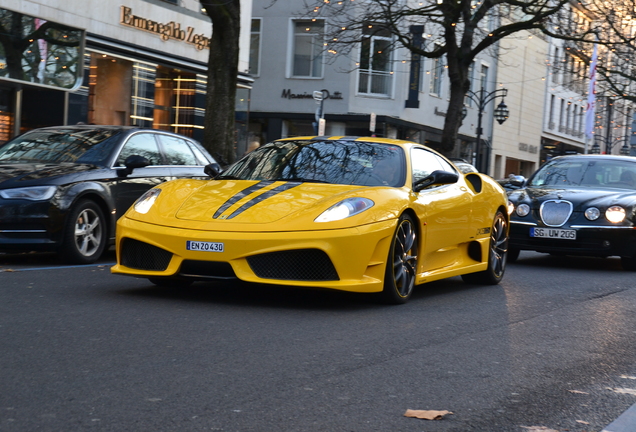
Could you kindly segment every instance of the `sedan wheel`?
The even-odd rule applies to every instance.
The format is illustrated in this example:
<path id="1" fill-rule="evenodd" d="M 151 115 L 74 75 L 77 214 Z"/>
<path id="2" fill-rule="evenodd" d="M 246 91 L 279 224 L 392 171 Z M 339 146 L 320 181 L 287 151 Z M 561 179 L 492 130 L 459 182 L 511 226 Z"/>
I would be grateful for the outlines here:
<path id="1" fill-rule="evenodd" d="M 414 288 L 417 269 L 417 260 L 418 246 L 417 235 L 414 222 L 411 217 L 407 215 L 403 215 L 399 220 L 389 251 L 385 273 L 384 288 L 382 292 L 383 300 L 389 304 L 401 304 L 406 302 L 410 297 Z"/>
<path id="2" fill-rule="evenodd" d="M 504 274 L 507 260 L 508 246 L 508 223 L 503 213 L 498 211 L 494 219 L 491 231 L 488 263 L 488 267 L 485 271 L 462 275 L 462 278 L 465 282 L 475 284 L 494 285 L 499 283 L 502 279 Z"/>
<path id="3" fill-rule="evenodd" d="M 98 205 L 91 201 L 80 201 L 71 211 L 67 222 L 62 250 L 62 258 L 69 263 L 84 264 L 94 263 L 102 254 L 105 248 L 107 241 L 105 219 L 101 210 Z"/>

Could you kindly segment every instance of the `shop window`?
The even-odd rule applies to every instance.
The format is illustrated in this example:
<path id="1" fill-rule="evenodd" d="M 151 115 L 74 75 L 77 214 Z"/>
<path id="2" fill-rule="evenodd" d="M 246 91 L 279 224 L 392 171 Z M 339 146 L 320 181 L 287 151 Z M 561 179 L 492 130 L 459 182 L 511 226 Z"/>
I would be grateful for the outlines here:
<path id="1" fill-rule="evenodd" d="M 392 81 L 391 48 L 392 39 L 388 31 L 377 26 L 369 25 L 363 29 L 363 39 L 361 46 L 358 93 L 389 96 Z"/>
<path id="2" fill-rule="evenodd" d="M 82 73 L 82 51 L 84 32 L 59 23 L 0 8 L 0 19 L 3 33 L 0 39 L 0 78 L 5 78 L 57 88 L 70 89 L 76 88 L 81 83 Z"/>
<path id="3" fill-rule="evenodd" d="M 294 20 L 294 27 L 293 68 L 292 73 L 293 77 L 299 77 L 318 78 L 322 76 L 323 67 L 324 35 L 324 20 Z"/>

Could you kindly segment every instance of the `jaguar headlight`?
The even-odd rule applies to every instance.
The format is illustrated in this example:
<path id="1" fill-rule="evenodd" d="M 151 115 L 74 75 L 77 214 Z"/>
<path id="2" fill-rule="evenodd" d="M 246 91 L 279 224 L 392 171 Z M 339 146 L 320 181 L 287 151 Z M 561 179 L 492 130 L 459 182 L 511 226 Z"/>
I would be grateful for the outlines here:
<path id="1" fill-rule="evenodd" d="M 600 217 L 601 213 L 599 209 L 595 207 L 591 207 L 587 209 L 586 209 L 584 213 L 585 217 L 589 220 L 592 221 L 596 220 Z"/>
<path id="2" fill-rule="evenodd" d="M 146 214 L 150 210 L 157 198 L 161 192 L 161 189 L 155 189 L 157 188 L 149 190 L 145 193 L 137 200 L 133 206 L 135 211 L 142 214 Z"/>
<path id="3" fill-rule="evenodd" d="M 619 206 L 611 206 L 606 210 L 605 215 L 607 219 L 608 220 L 613 223 L 618 223 L 622 222 L 625 218 L 626 217 L 626 213 L 625 209 Z"/>
<path id="4" fill-rule="evenodd" d="M 0 190 L 0 196 L 5 199 L 22 199 L 34 201 L 43 201 L 51 199 L 57 190 L 57 186 L 33 186 L 35 187 L 30 187 L 7 189 Z"/>
<path id="5" fill-rule="evenodd" d="M 325 211 L 315 219 L 315 222 L 330 222 L 344 219 L 360 213 L 374 206 L 374 202 L 366 198 L 357 197 L 353 198 L 348 198 L 336 204 Z"/>
<path id="6" fill-rule="evenodd" d="M 517 206 L 516 211 L 517 215 L 521 217 L 524 217 L 528 215 L 530 211 L 530 207 L 528 204 L 522 203 Z"/>

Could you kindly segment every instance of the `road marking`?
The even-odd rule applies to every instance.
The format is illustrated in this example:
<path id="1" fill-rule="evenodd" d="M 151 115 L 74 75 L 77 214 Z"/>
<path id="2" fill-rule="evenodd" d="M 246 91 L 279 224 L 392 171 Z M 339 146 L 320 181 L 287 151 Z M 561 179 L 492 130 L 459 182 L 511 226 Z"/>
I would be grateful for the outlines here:
<path id="1" fill-rule="evenodd" d="M 81 265 L 58 266 L 52 267 L 26 268 L 22 269 L 9 268 L 5 269 L 0 268 L 0 272 L 19 272 L 23 271 L 42 270 L 62 269 L 75 268 L 99 267 L 113 266 L 117 263 L 114 262 L 112 263 L 93 264 Z"/>

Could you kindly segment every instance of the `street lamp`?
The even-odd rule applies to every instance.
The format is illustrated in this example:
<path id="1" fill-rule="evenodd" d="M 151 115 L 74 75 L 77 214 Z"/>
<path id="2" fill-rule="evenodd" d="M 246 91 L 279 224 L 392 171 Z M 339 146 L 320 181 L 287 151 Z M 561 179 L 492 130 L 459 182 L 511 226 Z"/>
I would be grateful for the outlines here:
<path id="1" fill-rule="evenodd" d="M 504 101 L 505 96 L 507 96 L 507 89 L 497 89 L 491 92 L 487 92 L 482 87 L 477 93 L 470 90 L 465 95 L 476 103 L 478 111 L 478 123 L 476 131 L 475 150 L 475 159 L 474 163 L 480 172 L 488 172 L 488 158 L 483 157 L 481 153 L 481 136 L 483 132 L 482 125 L 482 121 L 483 113 L 488 103 L 500 96 L 501 101 L 494 111 L 494 116 L 499 124 L 503 124 L 509 117 L 509 111 L 507 106 Z M 488 156 L 488 150 L 485 154 Z M 483 161 L 485 159 L 485 168 Z"/>

